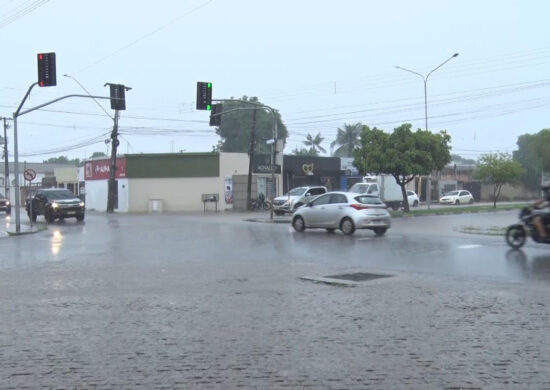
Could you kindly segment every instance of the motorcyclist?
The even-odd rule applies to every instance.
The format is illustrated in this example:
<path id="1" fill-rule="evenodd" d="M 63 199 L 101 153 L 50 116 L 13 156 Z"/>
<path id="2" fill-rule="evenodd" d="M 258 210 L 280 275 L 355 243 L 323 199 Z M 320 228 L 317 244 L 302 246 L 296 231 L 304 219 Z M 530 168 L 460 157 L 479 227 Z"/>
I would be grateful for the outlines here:
<path id="1" fill-rule="evenodd" d="M 547 209 L 537 214 L 533 219 L 533 223 L 538 234 L 543 240 L 548 240 L 548 237 L 545 226 L 550 224 L 550 213 L 548 209 L 550 206 L 550 185 L 545 185 L 541 187 L 543 193 L 543 197 L 534 204 L 532 208 L 539 209 Z"/>

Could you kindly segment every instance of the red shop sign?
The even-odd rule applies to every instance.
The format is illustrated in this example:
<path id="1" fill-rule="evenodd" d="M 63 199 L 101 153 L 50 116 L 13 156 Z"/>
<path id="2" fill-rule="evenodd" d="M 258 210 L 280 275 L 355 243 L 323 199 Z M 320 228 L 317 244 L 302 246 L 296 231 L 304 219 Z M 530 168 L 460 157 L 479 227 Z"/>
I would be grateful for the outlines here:
<path id="1" fill-rule="evenodd" d="M 109 158 L 104 160 L 97 160 L 89 161 L 85 163 L 85 180 L 104 180 L 109 179 L 110 173 L 110 162 Z M 125 158 L 119 158 L 116 162 L 115 178 L 126 178 L 126 162 Z"/>

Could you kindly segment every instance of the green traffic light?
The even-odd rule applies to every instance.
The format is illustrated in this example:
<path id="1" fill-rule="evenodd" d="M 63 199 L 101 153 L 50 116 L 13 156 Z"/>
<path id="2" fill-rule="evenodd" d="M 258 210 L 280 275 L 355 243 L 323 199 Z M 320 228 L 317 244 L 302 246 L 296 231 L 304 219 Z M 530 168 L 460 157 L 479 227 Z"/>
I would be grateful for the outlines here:
<path id="1" fill-rule="evenodd" d="M 211 110 L 211 105 L 207 105 L 206 108 L 206 110 Z"/>
<path id="2" fill-rule="evenodd" d="M 207 85 L 208 88 L 212 88 L 212 83 L 209 82 Z"/>

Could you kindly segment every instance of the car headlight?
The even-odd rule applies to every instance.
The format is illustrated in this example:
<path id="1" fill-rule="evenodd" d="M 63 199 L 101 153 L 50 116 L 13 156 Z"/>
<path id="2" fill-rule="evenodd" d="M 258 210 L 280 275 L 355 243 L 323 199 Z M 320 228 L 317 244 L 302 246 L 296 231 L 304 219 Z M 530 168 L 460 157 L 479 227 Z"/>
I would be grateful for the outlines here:
<path id="1" fill-rule="evenodd" d="M 10 204 L 9 200 L 8 202 L 7 200 L 5 204 L 7 205 L 5 206 L 7 206 L 11 205 Z"/>
<path id="2" fill-rule="evenodd" d="M 84 207 L 85 205 L 86 204 L 82 201 L 79 203 L 80 207 Z"/>
<path id="3" fill-rule="evenodd" d="M 58 204 L 55 202 L 54 201 L 51 205 L 52 208 L 58 208 Z"/>

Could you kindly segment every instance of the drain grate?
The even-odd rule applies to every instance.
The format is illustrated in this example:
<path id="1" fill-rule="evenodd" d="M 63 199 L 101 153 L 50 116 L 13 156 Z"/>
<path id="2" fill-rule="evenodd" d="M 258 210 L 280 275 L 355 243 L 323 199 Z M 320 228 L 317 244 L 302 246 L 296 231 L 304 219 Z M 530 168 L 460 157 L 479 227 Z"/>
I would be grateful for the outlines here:
<path id="1" fill-rule="evenodd" d="M 392 275 L 387 275 L 367 273 L 351 273 L 349 274 L 345 274 L 325 276 L 324 278 L 331 279 L 345 280 L 347 281 L 358 282 L 372 280 L 382 278 L 390 277 Z"/>

